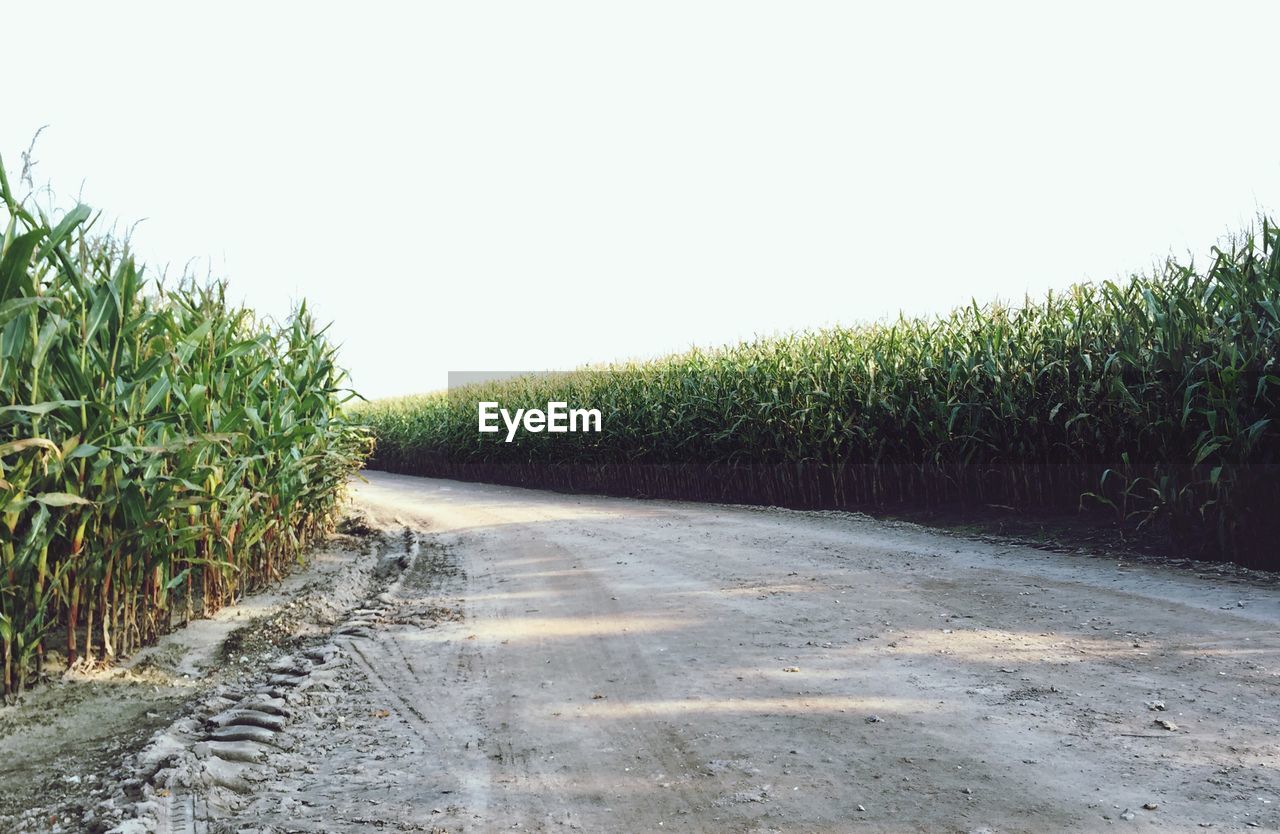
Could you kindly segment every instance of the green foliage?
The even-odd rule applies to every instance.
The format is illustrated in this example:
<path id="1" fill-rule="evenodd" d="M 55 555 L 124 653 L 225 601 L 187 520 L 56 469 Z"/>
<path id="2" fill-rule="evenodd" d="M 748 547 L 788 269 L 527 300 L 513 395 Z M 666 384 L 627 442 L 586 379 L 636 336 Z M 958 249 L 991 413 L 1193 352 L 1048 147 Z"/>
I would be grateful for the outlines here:
<path id="1" fill-rule="evenodd" d="M 43 656 L 50 631 L 65 635 L 67 659 L 110 657 L 145 644 L 172 626 L 175 615 L 206 614 L 281 573 L 330 522 L 346 480 L 367 450 L 367 437 L 341 415 L 343 377 L 330 346 L 304 306 L 281 326 L 228 303 L 223 286 L 184 283 L 171 289 L 149 284 L 125 245 L 90 233 L 90 210 L 80 205 L 56 222 L 15 198 L 0 163 L 0 221 L 5 222 L 0 253 L 0 623 L 5 693 L 21 688 Z"/>
<path id="2" fill-rule="evenodd" d="M 1279 567 L 1273 551 L 1280 505 L 1280 367 L 1280 252 L 1276 227 L 1264 219 L 1261 231 L 1216 249 L 1207 270 L 1168 261 L 1155 274 L 1097 285 L 1085 284 L 1017 308 L 976 303 L 940 317 L 800 334 L 640 363 L 490 384 L 460 391 L 370 403 L 358 412 L 374 429 L 378 445 L 370 466 L 396 471 L 640 495 L 755 501 L 801 506 L 986 503 L 1023 507 L 1083 508 L 1112 514 L 1127 525 L 1161 525 L 1189 551 Z M 519 434 L 514 442 L 476 432 L 476 400 L 497 400 L 504 408 L 543 407 L 549 399 L 603 410 L 603 434 Z"/>

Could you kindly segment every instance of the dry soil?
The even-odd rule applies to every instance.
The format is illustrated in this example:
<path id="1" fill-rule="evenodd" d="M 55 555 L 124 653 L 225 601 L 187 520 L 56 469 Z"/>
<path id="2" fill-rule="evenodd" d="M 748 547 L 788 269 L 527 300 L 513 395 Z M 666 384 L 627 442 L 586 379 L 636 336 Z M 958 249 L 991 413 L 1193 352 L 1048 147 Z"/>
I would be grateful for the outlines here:
<path id="1" fill-rule="evenodd" d="M 399 559 L 401 566 L 355 611 L 353 633 L 332 637 L 343 659 L 327 683 L 293 711 L 288 751 L 275 752 L 265 780 L 233 811 L 203 830 L 241 831 L 972 832 L 1276 830 L 1280 823 L 1280 591 L 1270 579 L 1210 568 L 1139 563 L 1112 556 L 1072 556 L 848 515 L 589 497 L 371 473 L 354 490 L 356 502 L 384 534 L 382 551 L 351 559 Z"/>

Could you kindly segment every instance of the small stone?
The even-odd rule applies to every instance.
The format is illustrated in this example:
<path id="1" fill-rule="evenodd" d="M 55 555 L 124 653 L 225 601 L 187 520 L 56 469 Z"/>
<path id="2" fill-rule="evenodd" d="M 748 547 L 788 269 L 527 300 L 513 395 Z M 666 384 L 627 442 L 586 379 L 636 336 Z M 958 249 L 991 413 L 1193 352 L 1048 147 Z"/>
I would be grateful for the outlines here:
<path id="1" fill-rule="evenodd" d="M 873 714 L 865 717 L 864 721 L 868 724 L 880 723 L 884 720 L 877 715 Z"/>
<path id="2" fill-rule="evenodd" d="M 1120 819 L 1127 821 L 1133 820 L 1136 816 L 1134 812 L 1126 808 L 1120 815 Z"/>
<path id="3" fill-rule="evenodd" d="M 1157 803 L 1149 802 L 1143 804 L 1142 809 L 1152 811 L 1159 809 L 1159 805 Z"/>

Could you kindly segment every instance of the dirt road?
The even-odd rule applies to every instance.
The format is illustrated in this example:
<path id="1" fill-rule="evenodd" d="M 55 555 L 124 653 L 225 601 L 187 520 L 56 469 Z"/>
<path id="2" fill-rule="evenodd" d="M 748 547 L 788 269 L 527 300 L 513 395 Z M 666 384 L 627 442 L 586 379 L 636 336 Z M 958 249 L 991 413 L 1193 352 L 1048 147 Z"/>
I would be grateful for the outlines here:
<path id="1" fill-rule="evenodd" d="M 1275 830 L 1280 823 L 1280 590 L 1265 582 L 994 544 L 851 516 L 572 496 L 371 473 L 355 497 L 378 524 L 403 532 L 409 566 L 386 592 L 368 635 L 339 638 L 352 660 L 346 689 L 320 718 L 298 729 L 294 760 L 308 762 L 287 786 L 246 810 L 240 822 L 291 830 L 832 832 L 1194 830 Z"/>

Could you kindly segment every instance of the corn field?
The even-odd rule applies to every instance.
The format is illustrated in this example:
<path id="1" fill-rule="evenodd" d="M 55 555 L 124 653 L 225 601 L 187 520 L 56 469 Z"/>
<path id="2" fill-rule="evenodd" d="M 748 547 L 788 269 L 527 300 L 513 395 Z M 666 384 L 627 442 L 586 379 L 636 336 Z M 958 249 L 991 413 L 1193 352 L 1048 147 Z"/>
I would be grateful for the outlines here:
<path id="1" fill-rule="evenodd" d="M 374 430 L 378 445 L 369 466 L 397 472 L 626 495 L 837 508 L 965 505 L 1081 511 L 1113 519 L 1125 529 L 1163 530 L 1181 552 L 1280 569 L 1280 423 L 1280 237 L 1273 222 L 1262 220 L 1257 230 L 1214 249 L 1206 269 L 1169 260 L 1152 273 L 1114 282 L 1082 284 L 1019 307 L 973 304 L 944 316 L 813 332 L 646 362 L 519 378 L 441 393 L 361 405 L 358 413 Z M 507 409 L 543 407 L 550 399 L 604 412 L 600 434 L 520 434 L 509 444 L 502 434 L 478 434 L 476 402 L 494 400 Z"/>
<path id="2" fill-rule="evenodd" d="M 263 320 L 227 301 L 223 285 L 199 286 L 186 279 L 172 289 L 148 280 L 124 243 L 91 233 L 91 210 L 80 205 L 55 222 L 14 195 L 0 162 L 3 232 L 0 260 L 0 631 L 4 693 L 18 692 L 60 653 L 62 664 L 97 662 L 130 652 L 192 617 L 204 615 L 282 574 L 330 523 L 346 480 L 367 451 L 368 437 L 341 414 L 343 374 L 335 364 L 335 353 L 304 305 L 284 325 Z"/>

